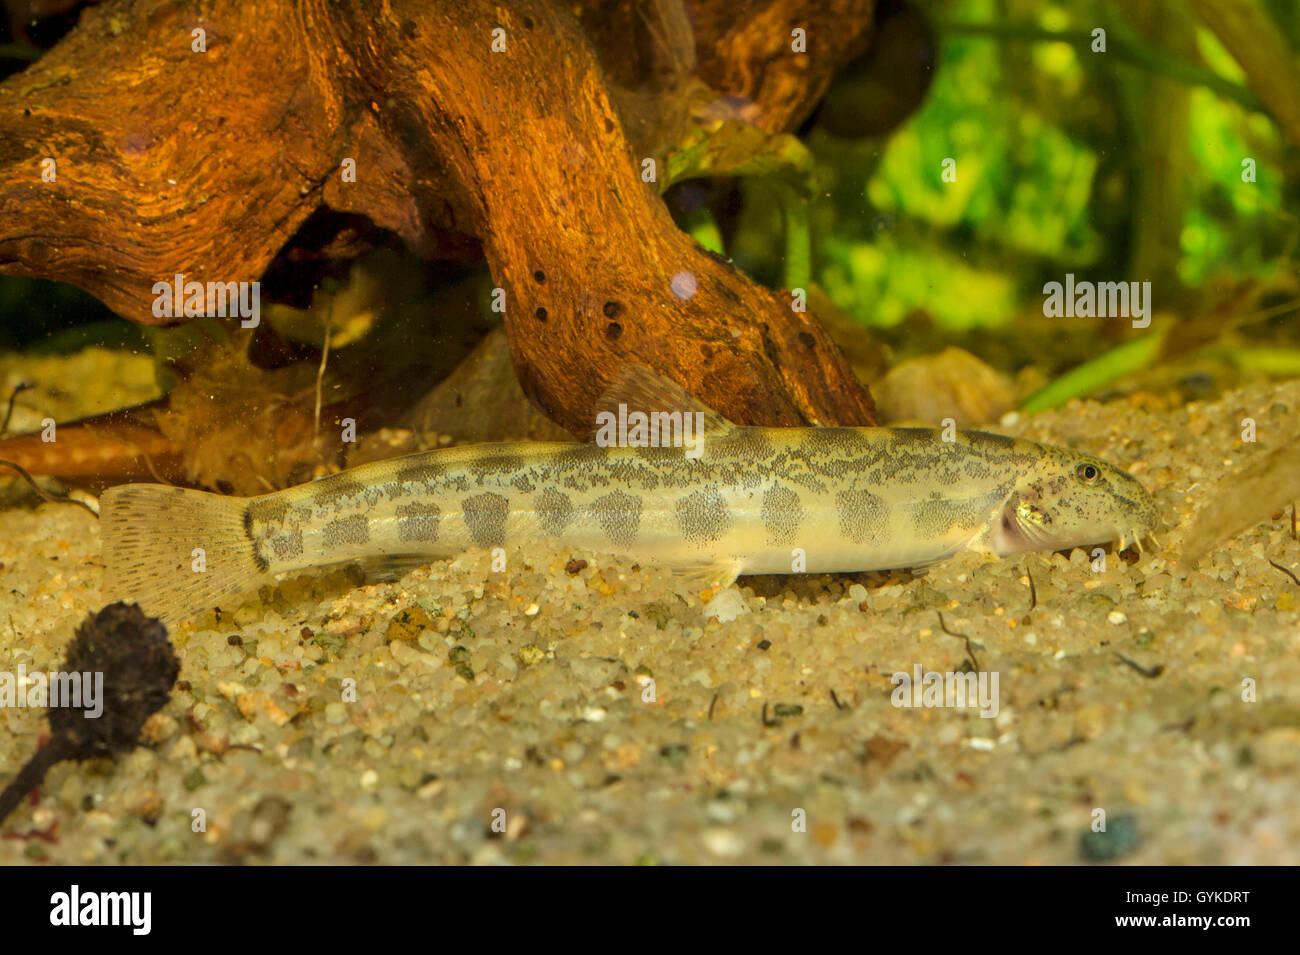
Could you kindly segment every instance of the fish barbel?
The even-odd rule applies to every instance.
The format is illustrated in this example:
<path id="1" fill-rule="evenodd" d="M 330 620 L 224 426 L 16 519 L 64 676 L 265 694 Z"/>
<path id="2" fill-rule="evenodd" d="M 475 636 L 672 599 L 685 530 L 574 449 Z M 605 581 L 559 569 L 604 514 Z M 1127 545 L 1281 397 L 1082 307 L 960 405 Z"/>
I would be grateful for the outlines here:
<path id="1" fill-rule="evenodd" d="M 1154 530 L 1158 516 L 1150 495 L 1135 477 L 1088 454 L 994 434 L 917 428 L 738 427 L 701 406 L 675 384 L 642 380 L 625 394 L 642 407 L 674 408 L 700 416 L 697 446 L 603 446 L 593 443 L 503 443 L 453 447 L 367 464 L 310 483 L 245 499 L 156 484 L 130 484 L 107 489 L 100 500 L 108 599 L 129 599 L 169 623 L 250 592 L 275 578 L 319 567 L 357 562 L 375 571 L 412 566 L 477 548 L 615 554 L 664 569 L 688 586 L 725 587 L 741 574 L 847 572 L 928 565 L 966 549 L 1008 555 L 1140 539 Z"/>

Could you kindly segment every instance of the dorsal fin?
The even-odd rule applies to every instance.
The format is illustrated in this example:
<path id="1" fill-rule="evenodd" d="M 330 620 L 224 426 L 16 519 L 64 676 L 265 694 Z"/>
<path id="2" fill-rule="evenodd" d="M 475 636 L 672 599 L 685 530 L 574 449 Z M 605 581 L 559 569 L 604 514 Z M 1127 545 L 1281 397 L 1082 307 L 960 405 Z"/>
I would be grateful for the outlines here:
<path id="1" fill-rule="evenodd" d="M 683 387 L 648 367 L 637 363 L 628 363 L 621 367 L 598 398 L 593 410 L 593 423 L 588 435 L 589 440 L 598 429 L 596 417 L 605 411 L 617 416 L 621 403 L 627 412 L 640 411 L 646 413 L 702 413 L 704 426 L 702 433 L 705 437 L 714 437 L 732 430 L 736 425 L 703 403 Z"/>

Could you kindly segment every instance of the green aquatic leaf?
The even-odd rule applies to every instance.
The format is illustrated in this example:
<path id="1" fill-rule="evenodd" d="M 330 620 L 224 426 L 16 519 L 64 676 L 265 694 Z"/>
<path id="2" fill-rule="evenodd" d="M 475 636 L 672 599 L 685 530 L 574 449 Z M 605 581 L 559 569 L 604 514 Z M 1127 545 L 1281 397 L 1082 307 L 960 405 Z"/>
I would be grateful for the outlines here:
<path id="1" fill-rule="evenodd" d="M 1023 403 L 1022 410 L 1034 413 L 1058 407 L 1072 399 L 1085 397 L 1123 376 L 1147 367 L 1159 356 L 1166 336 L 1166 330 L 1158 330 L 1115 348 L 1069 371 L 1038 391 Z"/>
<path id="2" fill-rule="evenodd" d="M 800 140 L 789 134 L 771 134 L 743 120 L 730 119 L 692 131 L 668 151 L 659 185 L 661 192 L 686 179 L 725 176 L 769 177 L 786 184 L 804 196 L 812 196 L 825 185 L 825 173 L 817 166 L 814 156 Z"/>

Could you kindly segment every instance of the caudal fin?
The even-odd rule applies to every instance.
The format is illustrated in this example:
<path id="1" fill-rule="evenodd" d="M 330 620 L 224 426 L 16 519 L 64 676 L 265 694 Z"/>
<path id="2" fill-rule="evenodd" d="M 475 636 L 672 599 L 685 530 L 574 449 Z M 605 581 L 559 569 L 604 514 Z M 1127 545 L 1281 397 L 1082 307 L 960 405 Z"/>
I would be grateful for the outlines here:
<path id="1" fill-rule="evenodd" d="M 100 518 L 106 576 L 104 594 L 106 600 L 122 599 L 138 603 L 143 610 L 172 626 L 191 614 L 213 607 L 222 600 L 244 594 L 258 586 L 267 577 L 245 528 L 246 500 L 157 484 L 131 484 L 108 488 L 100 498 Z"/>

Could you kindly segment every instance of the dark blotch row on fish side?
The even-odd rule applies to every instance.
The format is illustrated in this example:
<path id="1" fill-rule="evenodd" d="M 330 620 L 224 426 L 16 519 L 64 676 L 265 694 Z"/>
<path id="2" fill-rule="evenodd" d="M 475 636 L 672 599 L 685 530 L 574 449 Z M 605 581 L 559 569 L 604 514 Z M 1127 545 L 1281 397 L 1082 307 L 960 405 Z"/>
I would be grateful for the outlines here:
<path id="1" fill-rule="evenodd" d="M 697 544 L 712 543 L 722 538 L 730 529 L 731 517 L 724 499 L 716 486 L 710 486 L 680 498 L 675 506 L 680 530 L 685 540 Z"/>
<path id="2" fill-rule="evenodd" d="M 573 521 L 574 507 L 569 497 L 551 488 L 546 488 L 536 498 L 535 509 L 539 525 L 544 533 L 554 536 L 561 536 Z"/>
<path id="3" fill-rule="evenodd" d="M 438 538 L 441 510 L 439 506 L 433 503 L 413 503 L 396 507 L 398 525 L 399 539 L 405 542 L 416 542 L 435 543 Z"/>
<path id="4" fill-rule="evenodd" d="M 885 537 L 888 526 L 888 507 L 880 497 L 864 490 L 845 490 L 837 493 L 836 497 L 841 534 L 852 543 L 878 543 Z"/>
<path id="5" fill-rule="evenodd" d="M 373 507 L 378 501 L 382 493 L 379 487 L 364 485 L 344 475 L 335 475 L 321 479 L 313 489 L 311 498 L 316 507 L 323 510 L 332 506 L 337 514 L 354 501 L 365 501 L 368 506 Z"/>
<path id="6" fill-rule="evenodd" d="M 966 531 L 976 531 L 987 524 L 991 512 L 1000 498 L 995 496 L 964 500 L 936 500 L 923 502 L 917 505 L 912 517 L 914 531 L 921 536 L 937 538 L 947 535 L 954 527 Z"/>
<path id="7" fill-rule="evenodd" d="M 619 547 L 631 547 L 635 542 L 639 529 L 642 506 L 641 498 L 619 491 L 615 491 L 592 502 L 591 508 L 592 512 L 612 544 Z"/>
<path id="8" fill-rule="evenodd" d="M 488 548 L 503 546 L 505 539 L 506 523 L 509 511 L 509 502 L 504 496 L 491 492 L 465 498 L 462 502 L 463 517 L 471 538 L 478 546 Z"/>
<path id="9" fill-rule="evenodd" d="M 768 543 L 780 546 L 788 546 L 794 543 L 803 520 L 804 513 L 800 495 L 796 492 L 778 483 L 765 492 L 761 507 L 761 517 L 768 536 Z"/>
<path id="10" fill-rule="evenodd" d="M 335 520 L 325 525 L 322 531 L 322 542 L 324 547 L 329 548 L 352 547 L 366 544 L 370 541 L 369 519 L 360 515 Z"/>

